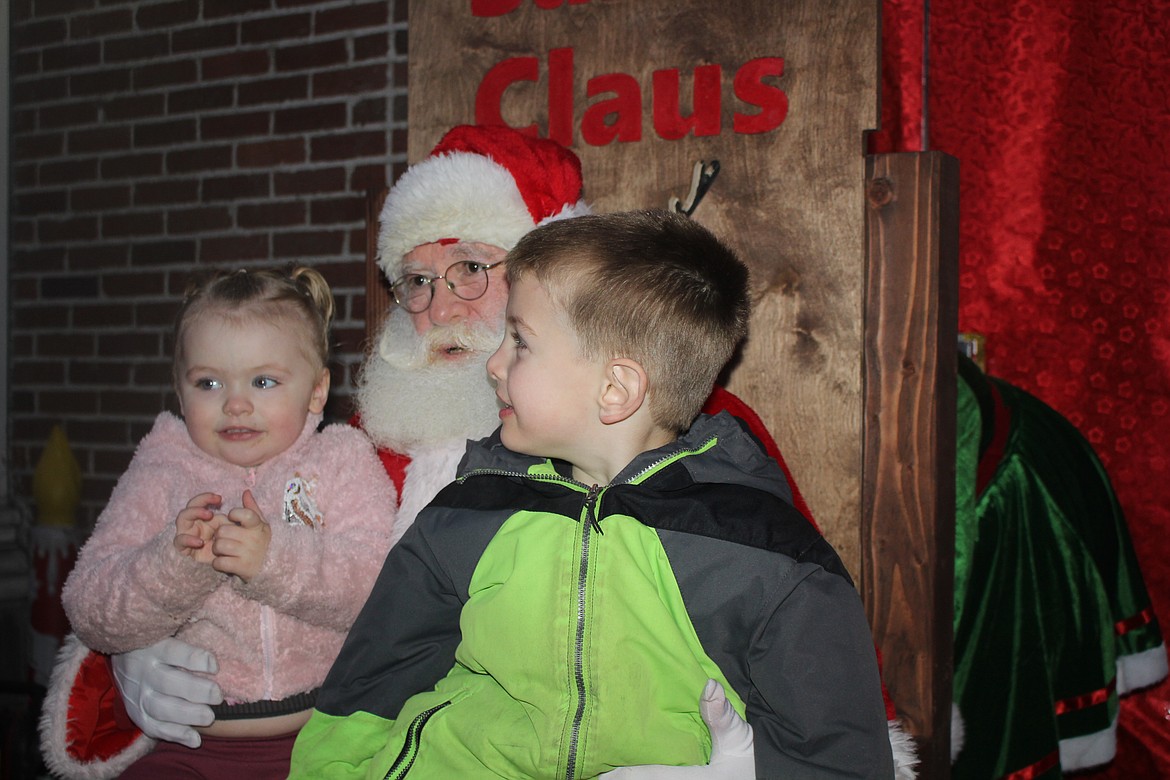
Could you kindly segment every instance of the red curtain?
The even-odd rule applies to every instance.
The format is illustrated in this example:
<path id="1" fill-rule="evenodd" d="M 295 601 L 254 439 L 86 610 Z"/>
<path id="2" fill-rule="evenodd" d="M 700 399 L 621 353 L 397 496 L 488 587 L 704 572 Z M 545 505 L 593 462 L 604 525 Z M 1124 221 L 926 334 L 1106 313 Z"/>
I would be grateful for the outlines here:
<path id="1" fill-rule="evenodd" d="M 1170 624 L 1170 182 L 1170 0 L 883 0 L 883 129 L 870 140 L 873 151 L 942 150 L 960 161 L 960 329 L 985 335 L 987 371 L 1036 394 L 1071 420 L 1093 445 L 1109 471 L 1123 506 L 1164 635 Z M 1170 682 L 1123 699 L 1117 760 L 1090 778 L 1170 778 Z M 923 65 L 924 39 L 929 39 L 927 65 Z"/>

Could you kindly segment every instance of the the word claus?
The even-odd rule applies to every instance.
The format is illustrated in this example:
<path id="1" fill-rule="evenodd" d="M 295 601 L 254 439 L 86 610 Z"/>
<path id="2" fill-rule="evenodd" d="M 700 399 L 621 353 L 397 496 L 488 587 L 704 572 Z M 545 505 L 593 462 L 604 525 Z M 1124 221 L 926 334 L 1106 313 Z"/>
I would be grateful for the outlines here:
<path id="1" fill-rule="evenodd" d="M 715 63 L 694 67 L 691 114 L 684 116 L 680 97 L 681 71 L 675 67 L 652 72 L 652 120 L 655 133 L 665 140 L 677 140 L 691 133 L 697 137 L 719 135 L 723 128 L 723 67 Z M 642 87 L 633 76 L 618 72 L 593 76 L 586 81 L 586 98 L 604 97 L 589 104 L 582 115 L 580 130 L 585 144 L 602 147 L 614 141 L 635 142 L 643 137 L 643 110 Z M 732 80 L 733 97 L 754 111 L 735 111 L 731 122 L 734 133 L 755 134 L 772 131 L 786 119 L 789 99 L 783 90 L 767 81 L 783 75 L 784 59 L 777 57 L 757 57 L 739 67 Z M 574 145 L 574 49 L 557 47 L 548 53 L 548 137 L 566 146 Z M 503 98 L 509 88 L 521 82 L 537 82 L 541 75 L 539 57 L 521 56 L 504 60 L 490 68 L 477 89 L 475 109 L 476 123 L 494 125 L 505 124 L 502 113 Z M 520 129 L 536 134 L 535 125 Z"/>

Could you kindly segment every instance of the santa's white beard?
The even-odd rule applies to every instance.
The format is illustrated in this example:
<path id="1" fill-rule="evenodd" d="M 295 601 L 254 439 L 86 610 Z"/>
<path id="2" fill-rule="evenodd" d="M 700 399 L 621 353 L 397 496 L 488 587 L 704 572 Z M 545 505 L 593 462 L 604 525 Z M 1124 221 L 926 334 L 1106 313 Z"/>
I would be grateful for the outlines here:
<path id="1" fill-rule="evenodd" d="M 361 370 L 356 397 L 363 428 L 378 447 L 406 453 L 423 446 L 454 439 L 478 439 L 491 433 L 498 425 L 499 406 L 486 370 L 486 361 L 502 341 L 503 328 L 494 329 L 481 323 L 434 326 L 422 335 L 416 333 L 408 317 L 396 310 L 391 312 Z M 462 355 L 457 361 L 440 357 L 453 348 Z"/>

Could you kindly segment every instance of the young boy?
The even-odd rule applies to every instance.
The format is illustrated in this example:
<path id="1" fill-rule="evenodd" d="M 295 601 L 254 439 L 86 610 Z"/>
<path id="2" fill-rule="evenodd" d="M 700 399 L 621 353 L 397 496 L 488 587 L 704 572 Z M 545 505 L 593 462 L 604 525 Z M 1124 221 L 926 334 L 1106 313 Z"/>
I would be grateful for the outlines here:
<path id="1" fill-rule="evenodd" d="M 695 417 L 748 326 L 748 270 L 707 229 L 666 211 L 586 216 L 547 224 L 523 237 L 505 260 L 510 290 L 505 341 L 487 363 L 502 406 L 498 432 L 469 447 L 456 482 L 439 494 L 389 556 L 295 746 L 292 777 L 589 778 L 623 765 L 706 765 L 712 744 L 695 695 L 713 678 L 753 729 L 757 778 L 893 777 L 892 759 L 873 643 L 858 596 L 835 552 L 792 504 L 781 470 L 740 423 L 728 415 Z"/>

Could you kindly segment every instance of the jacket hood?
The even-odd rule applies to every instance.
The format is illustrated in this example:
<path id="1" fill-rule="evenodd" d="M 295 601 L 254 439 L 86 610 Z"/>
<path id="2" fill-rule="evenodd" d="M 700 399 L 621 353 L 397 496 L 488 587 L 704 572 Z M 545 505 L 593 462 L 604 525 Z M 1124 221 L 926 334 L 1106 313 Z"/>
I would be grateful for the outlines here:
<path id="1" fill-rule="evenodd" d="M 664 446 L 644 452 L 636 457 L 616 476 L 611 484 L 639 482 L 650 477 L 658 465 L 682 456 L 681 462 L 696 482 L 740 485 L 771 493 L 792 504 L 792 493 L 778 464 L 768 455 L 759 441 L 742 421 L 725 411 L 714 415 L 700 415 L 686 433 Z M 534 469 L 547 474 L 550 467 L 566 479 L 571 480 L 569 463 L 517 453 L 502 445 L 499 428 L 491 436 L 470 443 L 456 474 L 460 477 L 474 471 L 484 470 L 528 474 Z M 703 457 L 684 457 L 689 453 L 701 452 Z"/>

